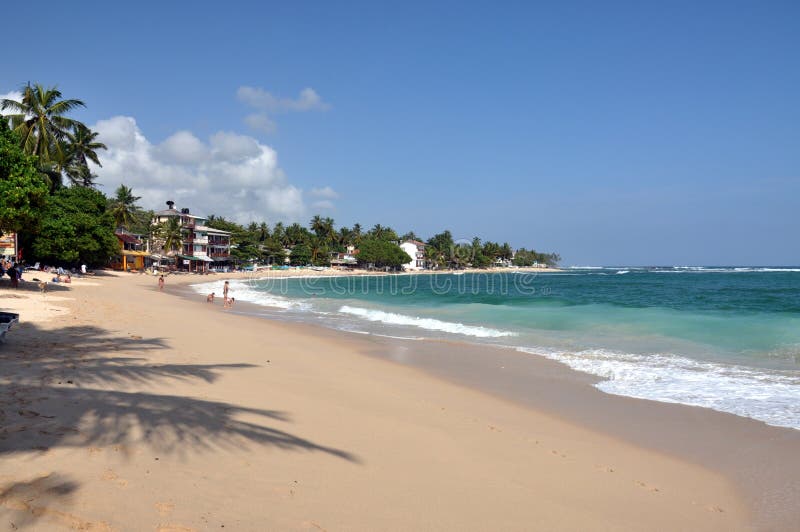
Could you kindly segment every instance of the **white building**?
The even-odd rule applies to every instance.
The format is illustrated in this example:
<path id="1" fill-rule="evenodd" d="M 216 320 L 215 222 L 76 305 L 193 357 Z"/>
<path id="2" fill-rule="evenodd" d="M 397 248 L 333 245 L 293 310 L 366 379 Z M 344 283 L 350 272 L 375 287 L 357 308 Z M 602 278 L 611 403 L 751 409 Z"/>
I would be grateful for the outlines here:
<path id="1" fill-rule="evenodd" d="M 410 262 L 403 265 L 403 270 L 416 270 L 425 269 L 426 265 L 425 256 L 425 244 L 419 241 L 409 240 L 401 242 L 400 246 L 411 258 Z"/>

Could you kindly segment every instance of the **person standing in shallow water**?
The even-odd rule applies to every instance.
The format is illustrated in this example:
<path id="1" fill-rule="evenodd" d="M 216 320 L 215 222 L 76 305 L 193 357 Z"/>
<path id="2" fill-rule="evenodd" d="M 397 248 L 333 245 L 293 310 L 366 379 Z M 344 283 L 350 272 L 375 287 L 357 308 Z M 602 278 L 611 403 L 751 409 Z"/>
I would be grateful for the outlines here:
<path id="1" fill-rule="evenodd" d="M 158 283 L 159 290 L 163 290 L 165 282 L 164 277 L 162 274 L 159 278 Z"/>
<path id="2" fill-rule="evenodd" d="M 223 293 L 223 297 L 224 301 L 228 301 L 229 283 L 227 280 L 224 282 Z"/>

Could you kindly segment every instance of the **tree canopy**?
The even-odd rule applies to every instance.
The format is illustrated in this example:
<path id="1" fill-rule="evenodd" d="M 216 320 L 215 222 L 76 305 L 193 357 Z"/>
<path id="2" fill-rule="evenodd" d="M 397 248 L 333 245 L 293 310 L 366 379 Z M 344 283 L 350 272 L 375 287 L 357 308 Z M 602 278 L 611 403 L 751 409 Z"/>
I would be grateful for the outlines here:
<path id="1" fill-rule="evenodd" d="M 106 211 L 106 199 L 103 194 L 93 189 L 82 187 L 61 188 L 53 194 L 43 212 L 41 226 L 31 245 L 33 258 L 47 263 L 76 265 L 82 263 L 92 266 L 102 266 L 119 251 L 118 241 L 114 233 L 114 224 L 112 216 Z"/>
<path id="2" fill-rule="evenodd" d="M 37 170 L 36 157 L 25 154 L 19 145 L 19 140 L 15 134 L 11 132 L 5 120 L 0 120 L 0 232 L 18 232 L 24 228 L 32 229 L 37 227 L 41 218 L 42 210 L 46 204 L 49 190 L 46 182 L 42 179 Z"/>

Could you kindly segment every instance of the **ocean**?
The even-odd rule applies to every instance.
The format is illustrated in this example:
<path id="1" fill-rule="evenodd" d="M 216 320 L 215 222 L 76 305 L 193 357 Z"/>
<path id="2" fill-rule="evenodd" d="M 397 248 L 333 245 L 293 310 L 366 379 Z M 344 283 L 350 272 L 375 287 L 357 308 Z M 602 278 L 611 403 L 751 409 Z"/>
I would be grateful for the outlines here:
<path id="1" fill-rule="evenodd" d="M 531 356 L 544 356 L 603 379 L 595 385 L 605 393 L 705 407 L 761 420 L 771 425 L 800 429 L 800 268 L 676 267 L 585 267 L 550 273 L 516 272 L 378 276 L 313 277 L 230 281 L 232 297 L 263 306 L 263 317 L 313 323 L 346 331 L 415 340 L 443 338 L 512 348 Z M 222 280 L 193 287 L 200 293 L 222 292 Z"/>

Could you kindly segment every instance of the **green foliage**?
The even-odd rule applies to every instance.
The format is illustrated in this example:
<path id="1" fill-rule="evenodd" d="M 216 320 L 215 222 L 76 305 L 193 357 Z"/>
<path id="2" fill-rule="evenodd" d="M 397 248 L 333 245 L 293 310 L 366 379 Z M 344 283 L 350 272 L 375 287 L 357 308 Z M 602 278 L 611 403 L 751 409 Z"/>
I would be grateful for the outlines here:
<path id="1" fill-rule="evenodd" d="M 6 120 L 0 119 L 0 235 L 3 231 L 17 232 L 23 229 L 34 230 L 39 224 L 42 210 L 46 204 L 49 189 L 46 183 L 37 172 L 36 157 L 25 155 L 19 145 L 18 139 L 8 128 Z"/>
<path id="2" fill-rule="evenodd" d="M 122 184 L 115 190 L 115 198 L 109 201 L 110 211 L 116 226 L 131 230 L 133 225 L 137 223 L 137 207 L 136 202 L 141 198 L 133 195 L 132 189 Z"/>
<path id="3" fill-rule="evenodd" d="M 73 185 L 92 187 L 96 176 L 89 170 L 87 160 L 100 165 L 96 151 L 102 149 L 107 149 L 105 145 L 96 141 L 97 134 L 89 130 L 84 124 L 67 116 L 72 111 L 85 106 L 82 101 L 75 99 L 62 99 L 60 91 L 55 87 L 45 87 L 39 84 L 22 86 L 22 97 L 20 102 L 9 99 L 0 100 L 0 110 L 17 135 L 20 146 L 26 154 L 37 156 L 38 170 L 53 192 L 63 185 L 63 172 L 67 175 Z"/>
<path id="4" fill-rule="evenodd" d="M 90 172 L 88 161 L 92 161 L 96 165 L 101 166 L 96 150 L 107 149 L 106 145 L 96 140 L 98 133 L 92 131 L 81 123 L 75 122 L 72 132 L 68 132 L 66 136 L 66 146 L 64 151 L 65 159 L 63 165 L 64 171 L 73 185 L 82 186 L 93 186 L 95 175 Z"/>
<path id="5" fill-rule="evenodd" d="M 390 242 L 395 242 L 399 240 L 397 233 L 390 227 L 385 227 L 377 223 L 367 234 L 368 237 Z"/>
<path id="6" fill-rule="evenodd" d="M 357 260 L 360 265 L 373 265 L 379 268 L 389 267 L 392 268 L 398 268 L 404 264 L 411 262 L 412 258 L 395 243 L 375 237 L 368 237 L 362 240 L 357 257 Z"/>
<path id="7" fill-rule="evenodd" d="M 93 189 L 81 187 L 62 188 L 54 193 L 44 210 L 41 229 L 32 239 L 31 248 L 34 259 L 47 263 L 76 265 L 82 263 L 92 266 L 102 266 L 119 251 L 118 241 L 114 234 L 113 217 L 106 211 L 106 199 L 103 194 Z"/>
<path id="8" fill-rule="evenodd" d="M 72 129 L 82 124 L 64 115 L 79 107 L 86 107 L 82 101 L 74 99 L 62 99 L 60 91 L 55 87 L 46 88 L 39 84 L 23 86 L 21 102 L 8 99 L 0 100 L 0 110 L 11 121 L 12 127 L 19 137 L 24 153 L 38 156 L 41 163 L 62 165 L 66 159 L 64 140 Z"/>
<path id="9" fill-rule="evenodd" d="M 426 252 L 426 260 L 435 267 L 442 268 L 446 268 L 451 266 L 453 262 L 453 257 L 455 250 L 455 244 L 452 235 L 448 229 L 440 233 L 435 235 L 427 241 Z"/>
<path id="10" fill-rule="evenodd" d="M 164 252 L 169 253 L 180 253 L 183 249 L 183 244 L 184 234 L 178 217 L 174 216 L 157 226 L 155 233 L 156 237 L 162 242 Z"/>
<path id="11" fill-rule="evenodd" d="M 535 264 L 544 264 L 550 266 L 555 266 L 560 262 L 561 258 L 557 253 L 540 253 L 533 250 L 526 250 L 524 247 L 516 251 L 513 261 L 514 265 L 522 267 L 532 266 Z"/>
<path id="12" fill-rule="evenodd" d="M 293 246 L 289 257 L 291 265 L 298 266 L 302 266 L 310 264 L 311 262 L 312 255 L 310 247 L 304 243 Z"/>

